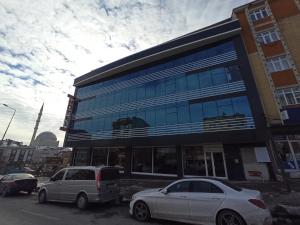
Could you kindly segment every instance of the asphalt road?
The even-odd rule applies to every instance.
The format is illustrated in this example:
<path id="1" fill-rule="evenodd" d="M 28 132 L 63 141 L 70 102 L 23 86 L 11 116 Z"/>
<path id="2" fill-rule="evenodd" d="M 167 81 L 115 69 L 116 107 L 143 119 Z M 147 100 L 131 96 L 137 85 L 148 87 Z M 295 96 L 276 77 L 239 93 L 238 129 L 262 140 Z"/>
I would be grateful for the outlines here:
<path id="1" fill-rule="evenodd" d="M 93 225 L 97 224 L 106 225 L 135 225 L 139 224 L 160 225 L 183 225 L 185 224 L 159 220 L 152 220 L 148 223 L 140 223 L 131 218 L 128 212 L 128 204 L 121 204 L 119 207 L 112 204 L 97 205 L 91 205 L 86 211 L 81 211 L 72 204 L 55 203 L 39 204 L 37 202 L 37 196 L 33 195 L 29 196 L 21 193 L 16 196 L 12 196 L 4 198 L 0 197 L 0 224 L 3 225 Z"/>

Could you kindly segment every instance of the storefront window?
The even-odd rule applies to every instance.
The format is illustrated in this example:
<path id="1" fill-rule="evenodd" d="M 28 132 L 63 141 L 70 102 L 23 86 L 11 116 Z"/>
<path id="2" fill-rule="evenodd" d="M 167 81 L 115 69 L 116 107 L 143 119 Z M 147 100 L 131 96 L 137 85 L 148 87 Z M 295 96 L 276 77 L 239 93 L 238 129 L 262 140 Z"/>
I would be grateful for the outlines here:
<path id="1" fill-rule="evenodd" d="M 152 148 L 150 147 L 146 147 L 144 148 L 135 148 L 133 151 L 132 170 L 133 172 L 137 172 L 152 173 Z"/>
<path id="2" fill-rule="evenodd" d="M 298 169 L 300 169 L 300 141 L 294 141 L 296 142 L 291 142 L 293 149 L 295 157 L 296 160 L 298 165 Z"/>
<path id="3" fill-rule="evenodd" d="M 156 147 L 154 150 L 153 157 L 154 155 L 153 161 L 154 159 L 154 173 L 169 174 L 177 174 L 177 160 L 176 149 L 171 147 Z"/>
<path id="4" fill-rule="evenodd" d="M 93 154 L 92 165 L 95 166 L 107 165 L 107 163 L 108 149 L 106 148 L 93 148 Z"/>
<path id="5" fill-rule="evenodd" d="M 122 170 L 120 171 L 124 171 L 125 163 L 126 165 L 126 160 L 127 156 L 125 148 L 110 148 L 109 151 L 108 161 L 108 165 L 111 166 L 119 167 Z"/>
<path id="6" fill-rule="evenodd" d="M 191 146 L 187 147 L 184 147 L 183 152 L 184 175 L 191 175 L 202 176 L 206 176 L 205 162 L 204 158 L 204 154 L 203 147 L 201 146 Z"/>
<path id="7" fill-rule="evenodd" d="M 88 148 L 78 148 L 74 151 L 76 151 L 75 156 L 74 165 L 77 166 L 85 166 L 90 164 L 90 149 Z"/>
<path id="8" fill-rule="evenodd" d="M 294 158 L 290 149 L 289 145 L 290 144 L 286 141 L 282 142 L 276 142 L 276 148 L 282 161 L 285 170 L 286 169 L 296 169 L 296 165 L 294 159 Z"/>

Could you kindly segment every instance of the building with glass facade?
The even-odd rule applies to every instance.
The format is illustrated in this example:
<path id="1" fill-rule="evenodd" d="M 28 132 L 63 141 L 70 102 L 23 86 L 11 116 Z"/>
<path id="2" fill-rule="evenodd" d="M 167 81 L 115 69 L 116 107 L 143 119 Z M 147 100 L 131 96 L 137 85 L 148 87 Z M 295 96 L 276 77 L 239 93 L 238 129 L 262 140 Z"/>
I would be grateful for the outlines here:
<path id="1" fill-rule="evenodd" d="M 95 70 L 76 79 L 74 83 L 76 88 L 74 96 L 75 101 L 71 111 L 71 119 L 67 129 L 64 146 L 74 147 L 73 165 L 106 165 L 119 166 L 125 177 L 165 177 L 204 176 L 220 177 L 234 180 L 255 179 L 269 179 L 272 174 L 268 145 L 269 132 L 267 128 L 263 109 L 241 36 L 241 27 L 238 19 L 230 19 L 183 36 L 119 60 Z"/>

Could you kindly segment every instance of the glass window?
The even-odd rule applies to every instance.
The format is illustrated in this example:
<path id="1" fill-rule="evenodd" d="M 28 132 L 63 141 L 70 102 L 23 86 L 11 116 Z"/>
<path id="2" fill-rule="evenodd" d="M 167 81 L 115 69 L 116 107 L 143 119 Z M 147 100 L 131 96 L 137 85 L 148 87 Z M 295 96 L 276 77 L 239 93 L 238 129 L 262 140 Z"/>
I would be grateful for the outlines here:
<path id="1" fill-rule="evenodd" d="M 219 68 L 211 70 L 211 74 L 213 83 L 213 85 L 219 85 L 227 83 L 227 77 L 225 73 L 223 66 L 222 68 Z"/>
<path id="2" fill-rule="evenodd" d="M 175 83 L 175 79 L 173 77 L 168 79 L 167 78 L 165 85 L 166 90 L 166 94 L 170 94 L 175 93 L 176 87 Z"/>
<path id="3" fill-rule="evenodd" d="M 161 107 L 162 108 L 157 108 L 155 112 L 156 114 L 156 126 L 161 126 L 166 124 L 166 119 L 165 108 Z"/>
<path id="4" fill-rule="evenodd" d="M 231 99 L 225 99 L 221 100 L 218 100 L 217 102 L 218 106 L 218 110 L 219 116 L 230 116 L 234 114 L 233 107 Z"/>
<path id="5" fill-rule="evenodd" d="M 237 66 L 230 66 L 226 68 L 226 70 L 227 78 L 229 82 L 233 82 L 237 81 L 242 80 L 239 67 Z"/>
<path id="6" fill-rule="evenodd" d="M 260 8 L 262 9 L 255 10 L 251 12 L 250 12 L 249 16 L 250 14 L 250 19 L 253 21 L 259 20 L 268 16 L 268 14 L 265 8 Z"/>
<path id="7" fill-rule="evenodd" d="M 191 192 L 206 193 L 223 193 L 223 192 L 220 188 L 215 185 L 208 182 L 202 181 L 192 181 L 191 184 Z"/>
<path id="8" fill-rule="evenodd" d="M 165 85 L 164 80 L 160 80 L 157 82 L 156 89 L 156 96 L 164 96 L 165 94 Z"/>
<path id="9" fill-rule="evenodd" d="M 128 90 L 126 89 L 122 91 L 121 90 L 121 94 L 120 103 L 123 104 L 128 102 Z"/>
<path id="10" fill-rule="evenodd" d="M 192 182 L 188 181 L 181 181 L 183 182 L 178 182 L 169 187 L 167 190 L 168 193 L 181 192 L 190 192 L 190 183 Z"/>
<path id="11" fill-rule="evenodd" d="M 292 88 L 286 88 L 278 90 L 277 91 L 277 95 L 279 98 L 282 107 L 283 106 L 295 104 L 300 104 L 300 88 L 298 87 L 294 87 Z"/>
<path id="12" fill-rule="evenodd" d="M 188 90 L 197 89 L 199 88 L 199 84 L 198 75 L 197 73 L 192 73 L 194 74 L 188 74 L 187 77 Z"/>
<path id="13" fill-rule="evenodd" d="M 145 97 L 145 93 L 146 95 L 145 91 L 145 87 L 143 86 L 141 86 L 137 88 L 137 99 L 140 100 L 144 99 Z"/>
<path id="14" fill-rule="evenodd" d="M 75 150 L 75 154 L 74 165 L 77 166 L 85 166 L 90 164 L 90 149 L 88 148 L 78 148 L 76 149 Z"/>
<path id="15" fill-rule="evenodd" d="M 216 102 L 212 101 L 213 102 L 207 102 L 203 103 L 203 110 L 204 118 L 211 118 L 216 117 L 218 116 L 218 112 Z"/>
<path id="16" fill-rule="evenodd" d="M 134 148 L 133 151 L 132 170 L 133 172 L 137 172 L 152 173 L 152 148 L 150 147 L 148 148 Z"/>
<path id="17" fill-rule="evenodd" d="M 113 99 L 114 105 L 119 105 L 121 101 L 121 92 L 117 91 L 118 92 L 114 92 L 114 98 Z"/>
<path id="18" fill-rule="evenodd" d="M 136 101 L 136 88 L 135 87 L 128 90 L 128 101 L 131 102 Z"/>
<path id="19" fill-rule="evenodd" d="M 199 122 L 203 120 L 203 115 L 202 104 L 200 103 L 193 103 L 195 104 L 190 104 L 190 108 L 191 122 Z"/>
<path id="20" fill-rule="evenodd" d="M 155 110 L 151 109 L 149 110 L 147 110 L 146 113 L 146 122 L 150 125 L 148 126 L 154 127 L 155 125 Z"/>
<path id="21" fill-rule="evenodd" d="M 296 161 L 298 165 L 298 168 L 300 168 L 300 141 L 295 141 L 291 142 L 291 144 L 293 148 L 294 153 Z"/>
<path id="22" fill-rule="evenodd" d="M 205 176 L 206 176 L 206 170 L 204 156 L 204 151 L 202 146 L 185 146 L 183 150 L 183 160 L 184 174 L 186 175 Z"/>
<path id="23" fill-rule="evenodd" d="M 268 59 L 267 60 L 267 67 L 270 73 L 280 71 L 286 70 L 290 68 L 290 64 L 286 56 L 279 56 L 281 57 L 276 57 Z"/>
<path id="24" fill-rule="evenodd" d="M 181 76 L 176 78 L 176 91 L 178 92 L 185 91 L 187 88 L 186 78 L 185 75 L 181 75 Z"/>
<path id="25" fill-rule="evenodd" d="M 104 117 L 104 130 L 112 130 L 112 117 L 110 116 L 106 116 L 108 117 Z"/>
<path id="26" fill-rule="evenodd" d="M 126 158 L 129 156 L 127 156 L 125 148 L 113 148 L 109 149 L 108 165 L 111 166 L 118 167 L 122 170 L 124 170 L 126 163 Z"/>
<path id="27" fill-rule="evenodd" d="M 232 98 L 233 106 L 235 114 L 245 115 L 246 116 L 250 116 L 252 115 L 251 112 L 249 104 L 246 96 L 242 96 L 240 97 Z"/>
<path id="28" fill-rule="evenodd" d="M 177 124 L 177 114 L 176 105 L 172 105 L 173 106 L 169 106 L 167 109 L 166 107 L 166 124 L 168 125 Z"/>
<path id="29" fill-rule="evenodd" d="M 287 140 L 282 142 L 275 142 L 276 149 L 278 152 L 280 157 L 283 164 L 284 169 L 293 170 L 297 169 L 295 159 L 294 161 L 294 157 L 290 149 L 290 147 Z"/>
<path id="30" fill-rule="evenodd" d="M 179 104 L 177 105 L 178 117 L 178 122 L 179 124 L 188 123 L 190 122 L 190 116 L 189 107 L 188 103 L 184 103 L 186 104 Z"/>
<path id="31" fill-rule="evenodd" d="M 94 148 L 93 150 L 92 165 L 95 166 L 107 165 L 107 163 L 108 149 L 106 148 Z"/>
<path id="32" fill-rule="evenodd" d="M 199 77 L 200 87 L 203 88 L 209 87 L 212 86 L 212 82 L 211 75 L 210 71 L 207 71 L 199 73 Z"/>
<path id="33" fill-rule="evenodd" d="M 95 180 L 95 172 L 93 170 L 83 169 L 68 169 L 65 180 Z"/>
<path id="34" fill-rule="evenodd" d="M 52 177 L 52 179 L 53 181 L 62 180 L 64 176 L 66 170 L 61 170 L 63 171 L 60 171 Z"/>
<path id="35" fill-rule="evenodd" d="M 153 84 L 148 84 L 146 87 L 146 98 L 150 98 L 155 97 L 155 88 L 156 88 L 154 84 L 152 83 Z"/>
<path id="36" fill-rule="evenodd" d="M 154 150 L 153 157 L 154 155 L 153 161 L 154 159 L 154 173 L 171 174 L 177 174 L 177 161 L 176 148 L 168 147 L 156 147 Z"/>

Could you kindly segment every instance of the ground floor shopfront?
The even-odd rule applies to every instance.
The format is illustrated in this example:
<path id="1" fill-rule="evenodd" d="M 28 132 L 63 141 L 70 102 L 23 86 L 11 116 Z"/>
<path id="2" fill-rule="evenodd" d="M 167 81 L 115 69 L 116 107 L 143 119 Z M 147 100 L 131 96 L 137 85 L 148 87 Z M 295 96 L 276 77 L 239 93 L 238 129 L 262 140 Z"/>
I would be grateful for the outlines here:
<path id="1" fill-rule="evenodd" d="M 244 180 L 259 179 L 268 180 L 270 177 L 270 165 L 268 157 L 268 152 L 266 148 L 263 144 L 245 144 L 239 145 L 235 144 L 209 143 L 204 144 L 182 145 L 146 146 L 130 146 L 108 147 L 86 147 L 74 148 L 73 165 L 95 165 L 93 166 L 107 165 L 120 167 L 121 173 L 128 177 L 148 177 L 159 178 L 168 177 L 173 178 L 195 176 L 202 176 L 223 178 L 233 180 Z M 259 159 L 262 154 L 266 160 Z"/>

